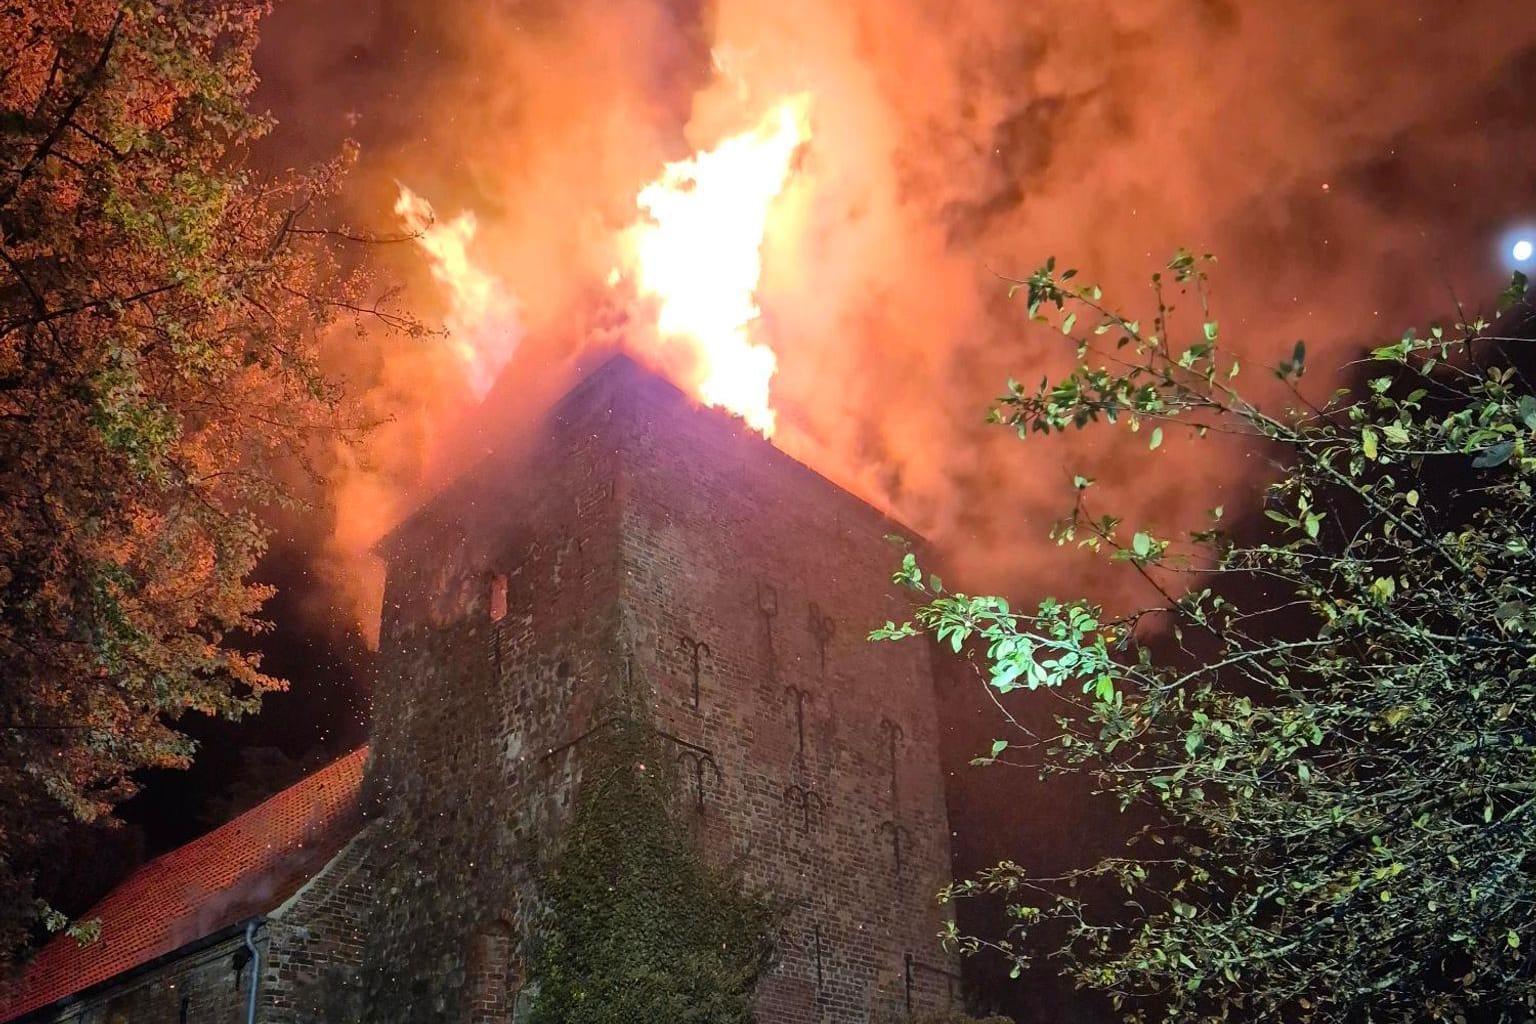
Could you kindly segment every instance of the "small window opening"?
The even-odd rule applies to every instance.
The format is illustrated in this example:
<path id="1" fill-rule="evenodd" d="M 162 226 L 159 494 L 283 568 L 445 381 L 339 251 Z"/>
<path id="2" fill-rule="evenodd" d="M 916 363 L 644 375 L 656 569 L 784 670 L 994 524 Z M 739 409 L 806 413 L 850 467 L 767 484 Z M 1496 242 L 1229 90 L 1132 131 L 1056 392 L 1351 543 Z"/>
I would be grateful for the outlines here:
<path id="1" fill-rule="evenodd" d="M 490 587 L 489 614 L 491 622 L 499 622 L 507 615 L 508 587 L 508 575 L 499 573 L 492 576 Z"/>

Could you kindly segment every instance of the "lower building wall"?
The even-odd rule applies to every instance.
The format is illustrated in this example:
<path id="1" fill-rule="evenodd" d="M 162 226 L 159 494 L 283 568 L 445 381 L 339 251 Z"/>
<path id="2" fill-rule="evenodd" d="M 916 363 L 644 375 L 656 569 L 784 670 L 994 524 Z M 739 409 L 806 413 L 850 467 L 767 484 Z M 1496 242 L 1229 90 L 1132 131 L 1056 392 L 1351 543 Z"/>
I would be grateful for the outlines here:
<path id="1" fill-rule="evenodd" d="M 71 1004 L 24 1018 L 29 1022 L 53 1024 L 228 1024 L 244 1020 L 251 970 L 243 932 L 237 932 L 167 963 L 126 979 L 122 983 L 87 996 Z M 264 946 L 265 938 L 257 938 L 258 950 Z"/>
<path id="2" fill-rule="evenodd" d="M 356 1024 L 368 1018 L 360 1010 L 357 975 L 362 956 L 364 923 L 372 900 L 370 842 L 385 823 L 378 822 L 355 837 L 285 903 L 260 920 L 253 939 L 262 959 L 256 1009 L 256 1024 Z M 64 1005 L 38 1011 L 24 1018 L 25 1024 L 237 1024 L 246 1020 L 252 971 L 243 926 L 234 926 L 162 960 Z"/>
<path id="3" fill-rule="evenodd" d="M 263 963 L 258 1015 L 258 1024 L 343 1024 L 361 1019 L 357 974 L 361 964 L 366 922 L 373 895 L 371 849 L 386 822 L 378 821 L 363 830 L 294 895 L 269 915 L 267 951 Z"/>

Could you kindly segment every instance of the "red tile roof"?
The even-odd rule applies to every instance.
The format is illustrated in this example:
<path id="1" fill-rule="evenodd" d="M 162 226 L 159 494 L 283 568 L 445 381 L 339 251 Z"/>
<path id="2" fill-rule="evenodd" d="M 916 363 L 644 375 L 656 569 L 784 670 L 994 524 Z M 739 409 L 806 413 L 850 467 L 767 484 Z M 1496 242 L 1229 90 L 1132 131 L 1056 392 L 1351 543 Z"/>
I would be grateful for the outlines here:
<path id="1" fill-rule="evenodd" d="M 359 796 L 367 747 L 359 748 L 204 836 L 142 865 L 82 918 L 101 920 L 100 940 L 83 947 L 67 936 L 58 936 L 42 948 L 14 986 L 0 995 L 0 1023 L 88 988 L 246 918 L 275 909 L 354 834 L 359 823 Z"/>

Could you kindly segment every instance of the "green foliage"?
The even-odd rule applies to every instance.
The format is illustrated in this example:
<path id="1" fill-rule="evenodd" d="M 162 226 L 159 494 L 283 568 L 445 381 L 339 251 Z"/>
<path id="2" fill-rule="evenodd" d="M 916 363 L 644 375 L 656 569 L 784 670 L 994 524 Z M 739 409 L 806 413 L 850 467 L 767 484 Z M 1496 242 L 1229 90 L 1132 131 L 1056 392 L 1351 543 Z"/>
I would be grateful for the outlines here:
<path id="1" fill-rule="evenodd" d="M 1146 821 L 1124 853 L 1054 878 L 1006 862 L 950 889 L 952 899 L 987 893 L 1006 899 L 1014 927 L 1004 938 L 949 937 L 967 952 L 991 946 L 1023 966 L 1039 929 L 1066 935 L 1061 953 L 1077 983 L 1104 991 L 1129 1019 L 1299 1021 L 1529 1020 L 1536 1011 L 1536 976 L 1528 940 L 1536 929 L 1536 537 L 1536 395 L 1510 353 L 1532 342 L 1499 337 L 1482 320 L 1414 333 L 1372 351 L 1363 381 L 1315 405 L 1296 386 L 1309 367 L 1300 342 L 1274 370 L 1277 404 L 1237 391 L 1238 363 L 1219 346 L 1220 329 L 1206 307 L 1205 260 L 1181 252 L 1154 282 L 1157 311 L 1149 328 L 1102 305 L 1102 293 L 1048 264 L 1020 284 L 1032 319 L 1061 322 L 1077 344 L 1077 366 L 1031 390 L 1011 381 L 992 416 L 1022 437 L 1104 425 L 1189 434 L 1191 445 L 1215 430 L 1246 437 L 1277 460 L 1256 527 L 1228 534 L 1220 507 L 1186 533 L 1163 537 L 1090 510 L 1093 481 L 1076 477 L 1073 508 L 1052 535 L 1124 565 L 1156 595 L 1150 607 L 1113 618 L 1089 602 L 1046 600 L 1033 610 L 1013 610 L 1003 599 L 942 592 L 909 557 L 894 578 L 923 599 L 912 623 L 887 623 L 872 639 L 899 639 L 924 632 L 986 661 L 996 691 L 1050 687 L 1077 706 L 1042 744 L 1048 770 L 1087 772 Z M 1170 290 L 1189 297 L 1200 313 L 1194 341 L 1177 341 Z M 1037 741 L 1022 731 L 993 744 L 986 763 Z"/>
<path id="2" fill-rule="evenodd" d="M 538 986 L 529 1024 L 626 1024 L 638 1020 L 706 1024 L 750 1024 L 756 983 L 771 962 L 778 911 L 767 902 L 745 893 L 736 880 L 702 862 L 685 829 L 673 818 L 663 758 L 654 741 L 639 725 L 622 725 L 602 757 L 585 770 L 579 802 L 563 846 L 543 885 L 546 908 L 531 969 Z"/>

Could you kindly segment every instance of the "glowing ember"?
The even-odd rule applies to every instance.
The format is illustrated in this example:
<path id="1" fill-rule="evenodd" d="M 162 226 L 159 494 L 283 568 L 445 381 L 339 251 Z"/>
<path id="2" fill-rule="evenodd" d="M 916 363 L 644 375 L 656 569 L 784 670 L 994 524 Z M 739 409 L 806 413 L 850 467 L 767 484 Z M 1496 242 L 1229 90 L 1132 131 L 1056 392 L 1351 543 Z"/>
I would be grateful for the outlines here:
<path id="1" fill-rule="evenodd" d="M 769 403 L 769 384 L 776 370 L 776 356 L 768 346 L 753 340 L 753 326 L 760 314 L 755 295 L 761 271 L 761 248 L 771 207 L 786 185 L 796 149 L 810 137 L 807 96 L 797 96 L 779 103 L 755 129 L 729 138 L 690 159 L 666 165 L 660 178 L 640 191 L 636 202 L 647 216 L 627 230 L 621 242 L 627 272 L 641 295 L 657 299 L 657 332 L 663 343 L 687 346 L 693 380 L 689 382 L 703 402 L 731 410 L 767 436 L 773 432 L 776 417 Z"/>
<path id="2" fill-rule="evenodd" d="M 474 262 L 469 251 L 478 227 L 474 212 L 466 211 L 449 221 L 437 222 L 431 203 L 401 184 L 394 211 L 429 259 L 432 275 L 443 287 L 450 305 L 446 317 L 448 341 L 476 398 L 483 398 L 516 348 L 518 337 L 516 302 L 497 279 Z"/>

